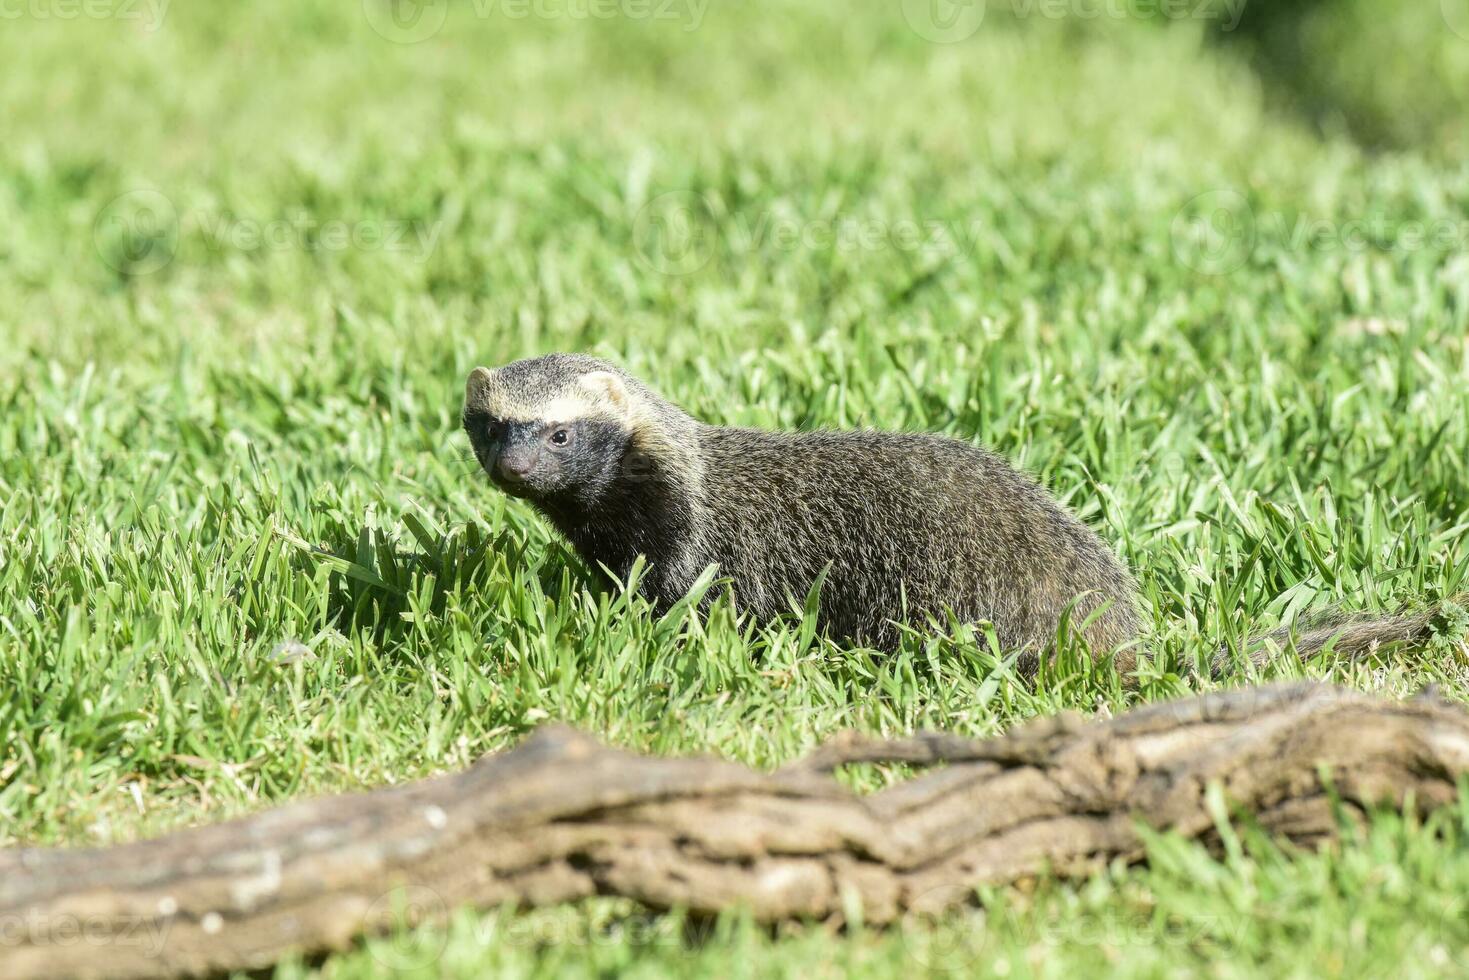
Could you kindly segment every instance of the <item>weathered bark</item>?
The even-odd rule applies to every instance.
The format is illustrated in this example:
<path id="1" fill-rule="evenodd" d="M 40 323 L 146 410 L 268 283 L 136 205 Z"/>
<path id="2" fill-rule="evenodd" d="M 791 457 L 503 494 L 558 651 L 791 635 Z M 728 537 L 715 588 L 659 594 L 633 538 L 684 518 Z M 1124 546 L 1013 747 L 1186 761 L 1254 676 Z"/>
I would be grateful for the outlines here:
<path id="1" fill-rule="evenodd" d="M 1205 800 L 1210 783 L 1266 829 L 1297 841 L 1314 841 L 1335 832 L 1332 792 L 1352 811 L 1378 804 L 1429 810 L 1455 800 L 1457 777 L 1469 770 L 1469 714 L 1430 698 L 1395 704 L 1326 686 L 1306 684 L 1250 689 L 1146 707 L 1108 721 L 1045 718 L 986 742 L 933 733 L 896 741 L 843 738 L 784 770 L 766 774 L 716 759 L 651 759 L 607 748 L 563 728 L 544 729 L 510 752 L 485 758 L 463 773 L 369 793 L 292 804 L 244 819 L 123 846 L 89 850 L 33 849 L 0 853 L 0 971 L 6 978 L 171 976 L 266 966 L 288 953 L 334 950 L 402 915 L 433 918 L 458 905 L 542 905 L 596 894 L 628 896 L 654 908 L 680 906 L 707 913 L 742 903 L 761 919 L 840 918 L 858 905 L 869 924 L 962 902 L 974 886 L 1010 882 L 1042 872 L 1082 875 L 1113 859 L 1140 859 L 1139 822 L 1208 841 L 1217 826 Z M 871 796 L 857 797 L 829 777 L 831 768 L 857 760 L 946 765 Z"/>

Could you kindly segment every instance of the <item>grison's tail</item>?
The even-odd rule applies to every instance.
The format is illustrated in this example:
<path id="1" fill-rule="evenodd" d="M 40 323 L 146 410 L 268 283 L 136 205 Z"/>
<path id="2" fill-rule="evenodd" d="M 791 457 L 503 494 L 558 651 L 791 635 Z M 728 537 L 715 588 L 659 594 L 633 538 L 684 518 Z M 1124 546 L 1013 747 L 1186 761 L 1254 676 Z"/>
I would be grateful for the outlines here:
<path id="1" fill-rule="evenodd" d="M 1413 650 L 1442 650 L 1463 649 L 1469 641 L 1469 593 L 1463 593 L 1418 611 L 1375 616 L 1363 614 L 1329 613 L 1321 617 L 1310 617 L 1304 623 L 1280 628 L 1252 639 L 1242 653 L 1257 669 L 1279 657 L 1294 654 L 1304 660 L 1328 650 L 1342 659 L 1352 662 L 1366 659 L 1382 652 Z M 1240 653 L 1226 645 L 1217 650 L 1211 663 L 1211 674 L 1217 679 L 1239 663 Z"/>

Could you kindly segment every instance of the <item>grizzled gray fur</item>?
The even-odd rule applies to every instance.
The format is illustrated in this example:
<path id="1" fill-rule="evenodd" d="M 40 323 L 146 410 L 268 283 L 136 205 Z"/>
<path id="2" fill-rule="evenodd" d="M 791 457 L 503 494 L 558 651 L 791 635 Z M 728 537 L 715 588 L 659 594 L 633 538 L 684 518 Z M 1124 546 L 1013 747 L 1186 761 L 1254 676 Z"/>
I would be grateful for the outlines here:
<path id="1" fill-rule="evenodd" d="M 480 462 L 498 488 L 534 503 L 588 562 L 624 576 L 640 554 L 650 565 L 644 588 L 660 607 L 675 603 L 710 564 L 730 580 L 736 607 L 763 620 L 789 610 L 791 597 L 802 599 L 824 568 L 820 620 L 832 635 L 884 648 L 896 645 L 896 622 L 924 623 L 927 615 L 991 621 L 1004 648 L 1040 651 L 1052 644 L 1067 606 L 1095 652 L 1109 651 L 1134 639 L 1139 631 L 1133 582 L 1104 541 L 993 452 L 939 436 L 868 431 L 781 433 L 701 424 L 610 363 L 582 355 L 556 354 L 471 373 L 462 421 Z"/>

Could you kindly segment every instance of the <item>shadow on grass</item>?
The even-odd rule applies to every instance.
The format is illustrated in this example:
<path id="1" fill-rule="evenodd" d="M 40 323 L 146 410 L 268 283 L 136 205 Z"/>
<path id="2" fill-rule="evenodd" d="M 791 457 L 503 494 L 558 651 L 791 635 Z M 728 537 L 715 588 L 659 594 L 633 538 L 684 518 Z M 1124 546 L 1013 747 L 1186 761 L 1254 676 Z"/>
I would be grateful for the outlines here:
<path id="1" fill-rule="evenodd" d="M 344 632 L 366 632 L 383 645 L 413 629 L 413 617 L 442 617 L 451 596 L 494 587 L 495 580 L 511 583 L 519 570 L 532 568 L 544 595 L 559 599 L 567 578 L 562 572 L 570 567 L 572 583 L 594 583 L 598 580 L 561 544 L 552 544 L 550 560 L 525 539 L 508 530 L 489 534 L 473 523 L 442 532 L 433 531 L 411 515 L 404 514 L 407 536 L 368 526 L 333 528 L 323 536 L 321 545 L 299 555 L 303 567 L 311 569 L 324 564 L 332 569 L 326 610 L 332 627 Z M 420 547 L 404 547 L 411 542 Z"/>

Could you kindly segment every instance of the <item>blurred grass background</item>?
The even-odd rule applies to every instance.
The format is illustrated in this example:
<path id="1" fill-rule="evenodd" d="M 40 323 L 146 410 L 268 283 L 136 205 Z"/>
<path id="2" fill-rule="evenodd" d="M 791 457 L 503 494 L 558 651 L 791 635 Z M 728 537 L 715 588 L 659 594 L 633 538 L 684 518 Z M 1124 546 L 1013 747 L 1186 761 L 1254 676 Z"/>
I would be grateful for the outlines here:
<path id="1" fill-rule="evenodd" d="M 1169 4 L 1127 2 L 801 4 L 793 0 L 625 1 L 609 6 L 481 0 L 166 4 L 24 0 L 0 8 L 0 840 L 97 843 L 225 817 L 296 796 L 392 782 L 462 765 L 554 717 L 647 752 L 709 751 L 768 766 L 847 726 L 892 733 L 927 725 L 982 735 L 1052 710 L 1112 711 L 1190 690 L 1189 669 L 1214 650 L 1306 608 L 1384 609 L 1462 590 L 1469 519 L 1469 168 L 1464 164 L 1469 12 L 1453 0 Z M 928 429 L 988 443 L 1036 475 L 1116 545 L 1141 578 L 1155 630 L 1137 691 L 1107 666 L 1066 659 L 1034 685 L 1017 683 L 974 630 L 917 639 L 894 658 L 834 646 L 792 622 L 754 630 L 720 606 L 708 619 L 652 618 L 640 602 L 600 590 L 531 513 L 478 480 L 456 425 L 462 379 L 471 366 L 562 348 L 613 356 L 706 420 L 738 424 Z M 674 921 L 605 902 L 508 918 L 529 940 L 505 943 L 474 914 L 284 974 L 567 974 L 792 973 L 984 971 L 998 975 L 1452 972 L 1466 955 L 1464 812 L 1430 828 L 1389 819 L 1327 855 L 1286 854 L 1250 838 L 1224 861 L 1161 838 L 1145 871 L 1115 868 L 1091 882 L 985 895 L 983 911 L 895 935 L 766 934 L 732 918 L 707 945 L 685 946 Z M 1266 677 L 1308 672 L 1397 697 L 1433 680 L 1468 698 L 1461 644 L 1410 663 L 1276 665 Z M 867 789 L 902 775 L 878 770 L 853 778 Z"/>
<path id="2" fill-rule="evenodd" d="M 1469 4 L 1456 0 L 1423 3 L 1361 0 L 1280 0 L 1272 3 L 1252 3 L 1237 32 L 1250 64 L 1259 70 L 1274 104 L 1300 114 L 1325 132 L 1342 134 L 1375 151 L 1417 153 L 1448 163 L 1462 161 L 1469 150 L 1469 44 Z"/>

